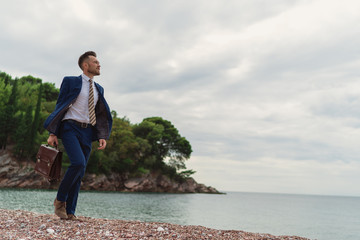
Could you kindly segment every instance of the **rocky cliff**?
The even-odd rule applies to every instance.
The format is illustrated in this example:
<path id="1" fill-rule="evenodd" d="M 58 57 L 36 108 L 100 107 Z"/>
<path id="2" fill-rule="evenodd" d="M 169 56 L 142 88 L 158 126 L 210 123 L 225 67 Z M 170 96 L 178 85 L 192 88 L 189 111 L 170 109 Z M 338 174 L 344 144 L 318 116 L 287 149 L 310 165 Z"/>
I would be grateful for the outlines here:
<path id="1" fill-rule="evenodd" d="M 135 178 L 131 178 L 125 175 L 122 175 L 113 173 L 109 175 L 104 175 L 86 174 L 83 179 L 82 186 L 83 190 L 111 191 L 134 192 L 155 192 L 178 193 L 219 193 L 215 188 L 206 186 L 202 184 L 197 183 L 193 178 L 189 178 L 182 182 L 176 182 L 158 173 L 151 173 Z M 0 188 L 20 188 L 43 189 L 57 189 L 59 183 L 54 183 L 50 184 L 46 179 L 34 171 L 35 163 L 31 162 L 18 162 L 10 156 L 10 152 L 4 151 L 0 151 Z"/>

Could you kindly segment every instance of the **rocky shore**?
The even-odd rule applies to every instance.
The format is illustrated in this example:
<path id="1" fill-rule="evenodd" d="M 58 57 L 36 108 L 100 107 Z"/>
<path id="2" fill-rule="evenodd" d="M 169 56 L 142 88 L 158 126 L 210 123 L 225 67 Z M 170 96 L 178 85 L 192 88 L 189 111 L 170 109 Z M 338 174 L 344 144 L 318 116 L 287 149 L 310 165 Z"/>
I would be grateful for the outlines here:
<path id="1" fill-rule="evenodd" d="M 20 210 L 6 210 L 0 209 L 0 238 L 3 239 L 131 239 L 135 240 L 176 239 L 191 240 L 195 239 L 238 240 L 308 240 L 306 238 L 295 236 L 276 236 L 269 234 L 251 233 L 242 231 L 228 230 L 219 230 L 198 226 L 187 226 L 165 223 L 130 221 L 119 220 L 99 219 L 84 217 L 78 217 L 77 221 L 67 220 L 61 220 L 54 215 L 46 214 L 41 214 Z"/>
<path id="2" fill-rule="evenodd" d="M 189 178 L 182 182 L 176 182 L 163 175 L 156 173 L 147 174 L 140 177 L 128 177 L 130 176 L 111 173 L 113 174 L 105 175 L 86 174 L 83 179 L 81 190 L 111 191 L 132 192 L 155 192 L 178 193 L 220 193 L 215 188 L 206 186 L 202 184 L 197 183 L 193 178 Z M 0 154 L 0 188 L 18 188 L 41 189 L 57 189 L 59 183 L 54 183 L 50 184 L 46 179 L 34 171 L 35 163 L 33 162 L 18 162 L 12 158 L 9 152 L 3 151 Z"/>

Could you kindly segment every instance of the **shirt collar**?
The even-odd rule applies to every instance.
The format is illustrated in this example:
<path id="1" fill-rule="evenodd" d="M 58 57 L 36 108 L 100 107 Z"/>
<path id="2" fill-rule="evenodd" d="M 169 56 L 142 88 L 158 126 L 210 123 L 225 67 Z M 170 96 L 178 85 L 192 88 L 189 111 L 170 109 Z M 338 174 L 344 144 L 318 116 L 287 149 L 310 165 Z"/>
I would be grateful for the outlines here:
<path id="1" fill-rule="evenodd" d="M 82 75 L 81 75 L 83 80 L 88 81 L 90 81 L 90 79 L 87 75 L 86 76 L 83 72 Z"/>

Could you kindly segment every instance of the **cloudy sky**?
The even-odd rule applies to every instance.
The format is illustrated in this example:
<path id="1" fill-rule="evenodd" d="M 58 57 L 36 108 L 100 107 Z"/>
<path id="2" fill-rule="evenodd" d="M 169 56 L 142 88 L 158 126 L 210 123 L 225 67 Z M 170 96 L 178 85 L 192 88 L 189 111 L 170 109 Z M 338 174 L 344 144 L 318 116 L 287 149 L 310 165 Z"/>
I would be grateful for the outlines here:
<path id="1" fill-rule="evenodd" d="M 176 0 L 131 1 L 81 0 L 48 1 L 44 0 L 12 0 L 1 3 L 0 26 L 0 69 L 15 77 L 31 75 L 60 86 L 62 79 L 65 75 L 80 75 L 81 71 L 77 66 L 77 57 L 87 50 L 96 50 L 102 67 L 100 76 L 96 79 L 105 89 L 105 95 L 111 107 L 120 116 L 127 116 L 132 123 L 139 123 L 145 117 L 160 116 L 172 122 L 182 135 L 189 140 L 193 148 L 192 158 L 187 162 L 187 168 L 197 170 L 194 179 L 223 191 L 271 192 L 284 193 L 345 195 L 360 196 L 360 27 L 360 1 L 314 0 L 201 0 L 190 1 Z"/>

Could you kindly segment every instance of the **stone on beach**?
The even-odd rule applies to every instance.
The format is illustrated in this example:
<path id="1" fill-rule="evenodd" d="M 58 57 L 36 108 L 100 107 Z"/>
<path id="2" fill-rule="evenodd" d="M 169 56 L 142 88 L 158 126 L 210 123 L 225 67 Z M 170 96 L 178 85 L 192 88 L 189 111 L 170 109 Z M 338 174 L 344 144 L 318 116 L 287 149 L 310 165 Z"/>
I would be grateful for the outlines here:
<path id="1" fill-rule="evenodd" d="M 164 228 L 160 227 L 159 228 L 158 226 L 157 231 L 165 231 Z"/>
<path id="2" fill-rule="evenodd" d="M 219 230 L 198 226 L 188 226 L 166 223 L 161 223 L 134 221 L 98 219 L 87 217 L 78 217 L 79 221 L 61 220 L 53 214 L 41 214 L 20 210 L 8 210 L 0 209 L 0 235 L 5 239 L 145 239 L 214 239 L 219 240 L 224 239 L 261 240 L 308 240 L 306 238 L 295 236 L 276 236 L 269 234 L 249 233 L 249 232 L 230 230 Z"/>

